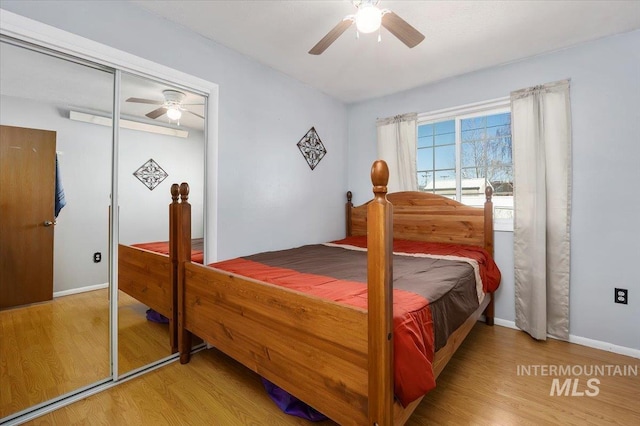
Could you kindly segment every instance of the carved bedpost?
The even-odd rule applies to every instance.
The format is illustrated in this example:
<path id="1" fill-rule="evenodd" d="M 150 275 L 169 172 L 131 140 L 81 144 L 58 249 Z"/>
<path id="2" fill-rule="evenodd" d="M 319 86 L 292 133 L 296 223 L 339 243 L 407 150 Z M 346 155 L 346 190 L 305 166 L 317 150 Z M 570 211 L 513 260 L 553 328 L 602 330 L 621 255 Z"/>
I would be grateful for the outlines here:
<path id="1" fill-rule="evenodd" d="M 493 190 L 490 186 L 486 186 L 485 192 L 486 200 L 484 206 L 484 215 L 485 219 L 484 224 L 484 247 L 493 257 L 494 251 L 494 244 L 493 221 L 493 207 L 492 198 Z"/>
<path id="2" fill-rule="evenodd" d="M 371 174 L 373 186 L 374 198 L 369 204 L 367 213 L 368 257 L 368 364 L 369 388 L 368 409 L 369 425 L 387 426 L 393 424 L 393 401 L 394 395 L 393 368 L 393 309 L 392 278 L 393 208 L 386 197 L 389 172 L 387 164 L 382 159 L 373 163 Z"/>
<path id="3" fill-rule="evenodd" d="M 352 201 L 352 193 L 353 192 L 349 191 L 346 193 L 347 199 L 346 208 L 346 236 L 348 237 L 352 236 L 352 210 L 353 206 Z"/>
<path id="4" fill-rule="evenodd" d="M 494 254 L 494 241 L 493 218 L 493 206 L 492 199 L 493 189 L 488 185 L 485 190 L 486 200 L 484 206 L 484 248 L 492 257 Z M 490 295 L 491 299 L 487 307 L 484 312 L 485 318 L 486 325 L 494 325 L 494 296 L 492 292 Z"/>
<path id="5" fill-rule="evenodd" d="M 184 364 L 189 361 L 192 344 L 191 333 L 184 328 L 184 307 L 185 263 L 191 261 L 191 206 L 188 201 L 189 189 L 188 184 L 183 182 L 179 187 L 180 201 L 178 205 L 176 218 L 177 222 L 176 230 L 177 250 L 178 299 L 177 303 L 178 309 L 178 325 L 177 329 L 178 345 L 180 353 L 180 362 Z"/>
<path id="6" fill-rule="evenodd" d="M 169 207 L 169 254 L 171 262 L 170 280 L 171 284 L 171 321 L 169 322 L 170 334 L 171 353 L 176 353 L 178 350 L 177 331 L 178 311 L 177 301 L 178 279 L 177 267 L 178 263 L 178 228 L 177 221 L 179 205 L 178 203 L 179 189 L 179 184 L 173 184 L 170 189 L 171 193 L 172 201 Z"/>

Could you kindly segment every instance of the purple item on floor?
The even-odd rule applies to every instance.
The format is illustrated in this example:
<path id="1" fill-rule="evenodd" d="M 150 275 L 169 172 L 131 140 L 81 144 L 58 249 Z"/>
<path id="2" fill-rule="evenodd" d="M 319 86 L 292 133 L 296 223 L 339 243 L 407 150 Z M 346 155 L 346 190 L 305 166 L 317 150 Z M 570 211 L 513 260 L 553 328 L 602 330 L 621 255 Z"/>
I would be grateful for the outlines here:
<path id="1" fill-rule="evenodd" d="M 295 416 L 315 422 L 320 421 L 327 420 L 328 418 L 316 410 L 262 377 L 262 382 L 270 397 L 282 411 L 287 414 Z"/>
<path id="2" fill-rule="evenodd" d="M 164 324 L 168 324 L 169 322 L 168 318 L 167 318 L 161 314 L 152 309 L 148 309 L 146 312 L 146 317 L 148 321 Z"/>

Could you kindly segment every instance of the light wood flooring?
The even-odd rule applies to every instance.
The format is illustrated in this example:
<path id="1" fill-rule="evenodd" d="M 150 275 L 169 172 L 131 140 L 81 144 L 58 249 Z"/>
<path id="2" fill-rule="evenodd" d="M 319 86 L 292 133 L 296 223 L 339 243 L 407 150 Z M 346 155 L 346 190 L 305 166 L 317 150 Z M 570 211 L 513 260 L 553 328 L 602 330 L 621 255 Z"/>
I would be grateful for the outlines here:
<path id="1" fill-rule="evenodd" d="M 108 300 L 105 289 L 99 298 L 94 291 L 58 298 L 51 301 L 0 311 L 0 418 L 110 376 Z"/>
<path id="2" fill-rule="evenodd" d="M 0 311 L 0 419 L 9 415 L 109 377 L 111 373 L 109 343 L 109 298 L 107 289 L 93 291 L 56 298 L 51 301 Z M 121 374 L 166 357 L 170 355 L 168 326 L 147 321 L 145 314 L 147 307 L 120 291 L 119 298 L 119 369 Z"/>
<path id="3" fill-rule="evenodd" d="M 640 376 L 600 376 L 599 394 L 595 396 L 550 396 L 552 378 L 547 376 L 532 376 L 518 375 L 518 366 L 537 365 L 600 365 L 639 366 L 640 360 L 559 341 L 536 342 L 522 332 L 497 326 L 491 327 L 478 323 L 439 378 L 437 388 L 425 397 L 409 421 L 409 425 L 640 425 Z M 32 425 L 237 425 L 299 425 L 311 423 L 281 413 L 263 390 L 259 377 L 216 350 L 212 349 L 196 353 L 188 365 L 174 363 L 32 421 Z M 585 391 L 587 377 L 577 377 L 580 381 L 579 391 Z M 319 423 L 328 426 L 333 422 Z"/>

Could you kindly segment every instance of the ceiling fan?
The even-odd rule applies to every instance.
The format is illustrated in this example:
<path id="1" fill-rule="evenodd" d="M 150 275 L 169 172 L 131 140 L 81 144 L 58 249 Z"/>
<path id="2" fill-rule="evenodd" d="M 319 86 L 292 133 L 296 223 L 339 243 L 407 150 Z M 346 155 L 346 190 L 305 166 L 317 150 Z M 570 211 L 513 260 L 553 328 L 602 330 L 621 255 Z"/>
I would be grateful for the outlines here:
<path id="1" fill-rule="evenodd" d="M 185 93 L 175 90 L 166 89 L 168 90 L 163 90 L 164 101 L 159 101 L 132 97 L 127 99 L 126 102 L 141 103 L 155 105 L 161 105 L 160 107 L 146 114 L 147 118 L 156 119 L 166 114 L 169 119 L 173 121 L 178 121 L 182 116 L 183 112 L 189 113 L 198 117 L 204 119 L 204 116 L 193 112 L 185 108 L 185 106 L 194 105 L 205 105 L 202 103 L 183 103 L 184 98 L 186 97 Z"/>
<path id="2" fill-rule="evenodd" d="M 318 55 L 322 53 L 343 33 L 355 22 L 358 33 L 370 33 L 379 29 L 381 25 L 384 27 L 406 45 L 410 48 L 414 48 L 418 44 L 426 37 L 393 12 L 386 9 L 379 9 L 377 6 L 380 0 L 352 0 L 353 3 L 357 10 L 355 14 L 347 16 L 340 22 L 307 53 L 314 55 Z"/>

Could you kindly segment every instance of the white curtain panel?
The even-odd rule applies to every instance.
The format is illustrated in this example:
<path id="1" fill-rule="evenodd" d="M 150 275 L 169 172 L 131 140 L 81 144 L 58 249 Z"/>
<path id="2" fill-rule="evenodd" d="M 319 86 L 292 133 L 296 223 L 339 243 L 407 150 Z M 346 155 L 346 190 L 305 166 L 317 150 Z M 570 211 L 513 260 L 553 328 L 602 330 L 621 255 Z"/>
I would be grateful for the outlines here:
<path id="1" fill-rule="evenodd" d="M 568 341 L 569 333 L 570 234 L 571 178 L 571 114 L 570 110 L 569 81 L 565 80 L 516 91 L 511 94 L 514 177 L 514 244 L 516 325 L 536 339 L 546 340 L 547 334 Z"/>
<path id="2" fill-rule="evenodd" d="M 377 130 L 378 158 L 384 160 L 388 165 L 390 174 L 388 188 L 388 192 L 407 191 L 417 191 L 416 159 L 417 145 L 416 133 L 417 119 L 417 113 L 409 113 L 388 118 L 376 120 Z"/>

